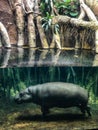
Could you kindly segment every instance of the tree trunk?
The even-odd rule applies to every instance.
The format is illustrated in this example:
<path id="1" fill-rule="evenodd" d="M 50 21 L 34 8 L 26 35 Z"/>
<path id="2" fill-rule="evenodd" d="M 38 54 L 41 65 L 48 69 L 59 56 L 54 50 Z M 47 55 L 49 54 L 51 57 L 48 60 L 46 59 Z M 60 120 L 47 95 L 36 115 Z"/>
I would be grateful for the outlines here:
<path id="1" fill-rule="evenodd" d="M 2 23 L 0 21 L 0 32 L 2 37 L 4 41 L 4 43 L 1 39 L 1 42 L 4 46 L 4 47 L 11 48 L 11 46 L 9 36 L 6 29 Z M 1 47 L 2 45 L 0 43 L 0 45 Z M 1 38 L 1 37 L 0 36 L 0 38 Z"/>
<path id="2" fill-rule="evenodd" d="M 23 13 L 22 6 L 23 5 L 22 0 L 15 0 L 15 5 L 14 3 L 15 8 L 16 18 L 16 22 L 17 26 L 16 24 L 17 28 L 17 34 L 18 32 L 17 36 L 18 34 L 18 39 L 17 46 L 23 46 L 24 44 L 24 17 Z"/>
<path id="3" fill-rule="evenodd" d="M 37 25 L 39 33 L 42 46 L 42 48 L 49 48 L 49 47 L 46 36 L 44 32 L 44 30 L 41 24 L 41 16 L 39 16 L 36 18 L 37 24 Z"/>
<path id="4" fill-rule="evenodd" d="M 39 17 L 40 12 L 39 11 L 38 0 L 35 0 L 35 6 L 34 10 L 36 22 L 37 22 L 37 26 L 40 38 L 42 46 L 42 48 L 47 49 L 45 48 L 49 48 L 48 42 L 43 28 L 42 29 L 41 19 L 42 19 L 40 15 Z"/>
<path id="5" fill-rule="evenodd" d="M 96 23 L 97 19 L 92 11 L 84 2 L 84 0 L 80 0 L 80 7 L 83 8 L 83 9 L 87 15 L 90 21 L 95 21 Z"/>
<path id="6" fill-rule="evenodd" d="M 55 46 L 56 44 L 56 48 L 62 49 L 61 48 L 61 44 L 60 37 L 58 32 L 55 32 L 54 27 L 54 25 L 52 25 L 52 29 L 53 35 L 52 41 L 50 45 L 50 48 L 55 48 Z"/>
<path id="7" fill-rule="evenodd" d="M 98 52 L 98 22 L 96 17 L 92 11 L 84 2 L 84 0 L 80 0 L 80 7 L 83 8 L 83 9 L 87 15 L 90 21 L 92 21 L 96 24 L 97 22 L 97 25 L 95 29 L 96 29 L 95 34 L 95 49 L 97 54 Z M 95 0 L 93 2 L 94 5 Z M 90 0 L 90 1 L 91 1 L 92 0 Z"/>
<path id="8" fill-rule="evenodd" d="M 28 37 L 29 47 L 36 47 L 36 37 L 35 30 L 34 17 L 33 13 L 34 3 L 35 5 L 34 0 L 32 1 L 32 5 L 30 0 L 24 0 L 24 4 L 25 10 L 27 17 L 27 23 L 28 25 L 27 26 L 28 30 L 27 28 L 28 33 Z"/>
<path id="9" fill-rule="evenodd" d="M 61 48 L 61 44 L 60 37 L 58 32 L 53 29 L 55 29 L 55 25 L 52 25 L 52 31 L 53 35 L 52 42 L 50 44 L 50 48 L 54 48 L 56 44 L 56 48 L 62 49 Z M 54 11 L 53 0 L 50 0 L 51 6 L 51 16 L 54 16 Z"/>

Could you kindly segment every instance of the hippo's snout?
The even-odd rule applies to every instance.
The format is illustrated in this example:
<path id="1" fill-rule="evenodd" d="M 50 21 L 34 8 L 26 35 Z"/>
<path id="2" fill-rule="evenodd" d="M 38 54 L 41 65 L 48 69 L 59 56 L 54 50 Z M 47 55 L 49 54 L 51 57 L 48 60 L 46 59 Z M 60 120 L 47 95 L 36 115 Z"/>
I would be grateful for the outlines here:
<path id="1" fill-rule="evenodd" d="M 28 88 L 22 91 L 14 97 L 14 101 L 18 104 L 29 102 L 33 101 L 32 100 L 32 95 L 28 90 Z"/>
<path id="2" fill-rule="evenodd" d="M 21 102 L 20 98 L 17 96 L 15 98 L 14 96 L 14 101 L 18 104 L 22 103 Z"/>

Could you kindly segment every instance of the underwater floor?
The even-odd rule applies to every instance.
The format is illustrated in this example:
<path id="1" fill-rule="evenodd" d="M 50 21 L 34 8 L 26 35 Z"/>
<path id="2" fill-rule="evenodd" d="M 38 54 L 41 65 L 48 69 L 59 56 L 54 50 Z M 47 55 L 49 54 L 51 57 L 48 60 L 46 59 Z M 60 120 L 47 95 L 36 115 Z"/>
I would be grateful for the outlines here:
<path id="1" fill-rule="evenodd" d="M 55 108 L 50 110 L 50 114 L 49 114 L 44 118 L 43 119 L 42 114 L 40 110 L 40 107 L 33 104 L 24 104 L 18 105 L 10 103 L 11 104 L 7 103 L 6 102 L 6 106 L 3 101 L 3 105 L 1 102 L 0 107 L 2 106 L 2 109 L 0 109 L 0 130 L 36 130 L 72 130 L 97 130 L 98 128 L 98 105 L 91 105 L 91 111 L 92 115 L 91 117 L 85 116 L 82 115 L 80 111 L 81 110 L 75 109 L 77 108 L 59 109 Z"/>

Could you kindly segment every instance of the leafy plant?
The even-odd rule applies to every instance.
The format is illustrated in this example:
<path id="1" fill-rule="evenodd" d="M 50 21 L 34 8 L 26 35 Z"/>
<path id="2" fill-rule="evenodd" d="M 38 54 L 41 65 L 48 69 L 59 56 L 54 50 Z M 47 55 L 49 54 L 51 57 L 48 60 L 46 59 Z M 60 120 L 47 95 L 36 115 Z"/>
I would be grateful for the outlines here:
<path id="1" fill-rule="evenodd" d="M 53 16 L 52 9 L 53 11 L 52 7 L 53 8 L 51 3 L 53 3 L 57 10 L 59 14 L 64 15 L 70 16 L 73 17 L 77 17 L 79 14 L 79 2 L 78 4 L 77 0 L 64 0 L 61 2 L 57 2 L 54 0 L 52 0 L 52 2 L 49 0 L 42 0 L 40 5 L 40 9 L 42 13 L 43 18 L 42 19 L 42 27 L 43 27 L 45 31 L 49 31 L 51 28 L 52 20 Z M 55 33 L 59 32 L 59 25 L 55 24 L 57 25 L 54 25 L 54 31 Z"/>
<path id="2" fill-rule="evenodd" d="M 47 11 L 51 16 L 52 6 L 50 0 L 42 0 L 40 5 L 40 9 L 41 11 L 43 16 L 46 16 L 47 15 Z M 55 0 L 52 0 L 53 4 L 55 3 Z"/>
<path id="3" fill-rule="evenodd" d="M 44 28 L 45 32 L 49 31 L 51 29 L 52 25 L 52 20 L 53 16 L 49 15 L 48 11 L 46 14 L 47 14 L 45 18 L 44 16 L 42 19 L 42 27 Z M 54 33 L 60 32 L 59 31 L 59 26 L 60 25 L 56 24 L 54 26 Z"/>
<path id="4" fill-rule="evenodd" d="M 46 11 L 46 16 L 42 18 L 42 27 L 46 30 L 44 31 L 48 31 L 51 27 L 52 20 L 53 16 L 52 16 L 47 12 Z"/>
<path id="5" fill-rule="evenodd" d="M 57 9 L 59 14 L 64 15 L 70 16 L 73 17 L 77 17 L 79 14 L 79 2 L 78 4 L 77 0 L 64 0 L 61 2 L 56 3 L 56 5 L 55 5 Z"/>

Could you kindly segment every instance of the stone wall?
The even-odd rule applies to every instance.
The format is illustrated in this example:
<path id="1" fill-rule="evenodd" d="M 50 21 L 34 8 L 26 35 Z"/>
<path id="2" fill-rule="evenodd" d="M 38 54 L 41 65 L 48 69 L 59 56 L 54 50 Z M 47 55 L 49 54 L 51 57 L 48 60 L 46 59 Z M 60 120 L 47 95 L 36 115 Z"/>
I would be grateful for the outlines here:
<path id="1" fill-rule="evenodd" d="M 7 0 L 0 0 L 0 22 L 2 22 L 5 26 L 9 34 L 11 42 L 11 44 L 16 44 L 17 40 L 17 35 L 15 23 L 14 24 L 15 20 L 14 22 L 13 12 L 12 12 Z"/>

